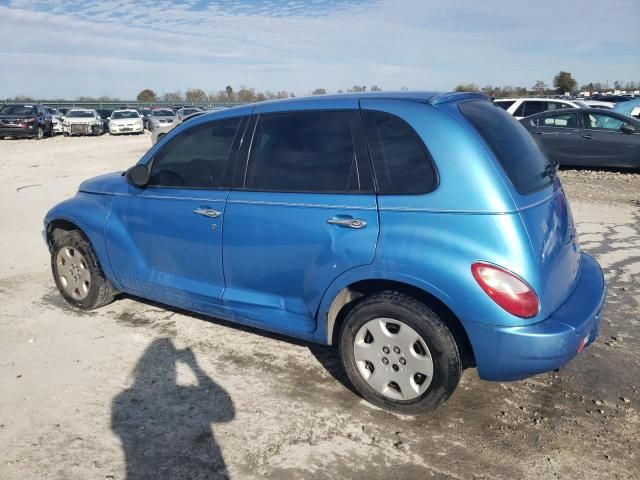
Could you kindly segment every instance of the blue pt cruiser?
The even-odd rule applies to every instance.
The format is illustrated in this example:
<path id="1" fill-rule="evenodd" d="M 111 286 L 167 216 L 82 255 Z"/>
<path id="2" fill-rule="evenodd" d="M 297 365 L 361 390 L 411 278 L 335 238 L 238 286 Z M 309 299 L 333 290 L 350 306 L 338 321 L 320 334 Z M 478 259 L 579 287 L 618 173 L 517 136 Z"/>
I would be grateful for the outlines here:
<path id="1" fill-rule="evenodd" d="M 409 413 L 434 409 L 452 394 L 465 367 L 476 366 L 481 379 L 516 380 L 563 366 L 596 338 L 606 289 L 600 266 L 591 256 L 580 252 L 571 213 L 554 166 L 517 121 L 480 94 L 404 92 L 327 96 L 261 103 L 203 115 L 171 131 L 130 169 L 84 181 L 76 196 L 53 207 L 44 220 L 54 279 L 62 296 L 77 308 L 92 309 L 107 304 L 120 292 L 311 341 L 337 346 L 349 381 L 366 400 L 384 408 Z"/>

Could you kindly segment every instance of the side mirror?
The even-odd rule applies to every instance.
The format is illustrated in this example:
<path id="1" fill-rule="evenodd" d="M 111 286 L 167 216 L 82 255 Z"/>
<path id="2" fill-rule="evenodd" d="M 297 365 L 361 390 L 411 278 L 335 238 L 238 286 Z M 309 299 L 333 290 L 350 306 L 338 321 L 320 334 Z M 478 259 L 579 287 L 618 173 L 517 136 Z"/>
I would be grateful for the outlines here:
<path id="1" fill-rule="evenodd" d="M 150 173 L 146 165 L 138 164 L 128 169 L 125 175 L 127 182 L 137 187 L 142 188 L 146 186 L 149 182 L 150 178 Z"/>
<path id="2" fill-rule="evenodd" d="M 632 134 L 636 132 L 636 130 L 634 126 L 628 124 L 624 124 L 620 127 L 620 131 L 627 134 Z"/>

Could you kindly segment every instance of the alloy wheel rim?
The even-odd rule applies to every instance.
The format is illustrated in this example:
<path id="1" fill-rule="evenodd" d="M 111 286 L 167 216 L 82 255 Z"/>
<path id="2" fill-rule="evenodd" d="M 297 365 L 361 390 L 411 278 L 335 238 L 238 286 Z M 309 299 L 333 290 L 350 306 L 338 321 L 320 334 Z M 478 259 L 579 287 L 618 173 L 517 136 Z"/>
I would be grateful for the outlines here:
<path id="1" fill-rule="evenodd" d="M 58 252 L 56 258 L 57 273 L 59 282 L 65 292 L 75 300 L 83 300 L 88 296 L 91 286 L 91 273 L 84 257 L 76 248 L 69 246 L 64 246 Z"/>
<path id="2" fill-rule="evenodd" d="M 425 341 L 417 331 L 405 323 L 396 319 L 386 318 L 376 318 L 365 323 L 358 331 L 354 340 L 354 356 L 359 373 L 368 384 L 372 388 L 380 394 L 391 399 L 404 401 L 411 400 L 420 396 L 427 390 L 433 378 L 434 365 L 431 354 Z"/>

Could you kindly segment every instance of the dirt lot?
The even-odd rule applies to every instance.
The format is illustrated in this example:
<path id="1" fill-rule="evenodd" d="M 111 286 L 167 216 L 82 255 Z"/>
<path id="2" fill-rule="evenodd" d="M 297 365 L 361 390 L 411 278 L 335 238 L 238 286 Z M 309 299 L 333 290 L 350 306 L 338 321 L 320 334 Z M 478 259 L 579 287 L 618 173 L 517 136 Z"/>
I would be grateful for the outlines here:
<path id="1" fill-rule="evenodd" d="M 474 370 L 467 370 L 456 393 L 445 406 L 429 416 L 401 417 L 373 408 L 349 390 L 333 350 L 178 312 L 134 298 L 122 298 L 98 311 L 83 313 L 67 308 L 56 291 L 50 274 L 48 253 L 40 236 L 42 219 L 49 206 L 74 194 L 81 179 L 130 166 L 150 145 L 149 134 L 142 137 L 56 138 L 39 141 L 0 141 L 0 224 L 4 236 L 0 267 L 0 479 L 111 479 L 136 478 L 331 479 L 335 478 L 398 479 L 438 478 L 469 479 L 640 478 L 640 175 L 609 172 L 561 171 L 585 250 L 598 256 L 610 286 L 599 340 L 562 370 L 515 383 L 481 383 Z"/>

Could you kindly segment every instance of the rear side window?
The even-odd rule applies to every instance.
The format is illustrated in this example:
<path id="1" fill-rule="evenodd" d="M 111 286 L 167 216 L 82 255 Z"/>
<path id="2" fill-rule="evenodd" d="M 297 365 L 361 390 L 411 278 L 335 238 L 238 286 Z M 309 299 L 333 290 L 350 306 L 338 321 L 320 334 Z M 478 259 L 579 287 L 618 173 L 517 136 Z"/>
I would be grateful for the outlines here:
<path id="1" fill-rule="evenodd" d="M 264 114 L 259 117 L 252 143 L 245 179 L 245 188 L 260 191 L 337 193 L 358 190 L 358 170 L 352 134 L 352 126 L 357 119 L 355 111 L 317 111 Z"/>
<path id="2" fill-rule="evenodd" d="M 437 176 L 433 162 L 418 134 L 403 120 L 396 116 L 385 112 L 364 110 L 362 114 L 371 157 L 378 185 L 378 193 L 389 194 L 422 194 L 432 191 L 437 183 Z"/>
<path id="3" fill-rule="evenodd" d="M 241 118 L 233 118 L 219 121 L 210 122 L 187 129 L 172 139 L 156 153 L 152 164 L 150 178 L 150 185 L 170 187 L 195 188 L 220 188 L 229 186 L 224 184 L 224 179 L 230 177 L 225 174 L 230 167 L 229 155 Z"/>
<path id="4" fill-rule="evenodd" d="M 573 113 L 565 113 L 561 114 L 551 115 L 540 117 L 538 120 L 538 126 L 546 127 L 569 128 L 578 128 L 577 114 Z"/>
<path id="5" fill-rule="evenodd" d="M 517 120 L 503 110 L 486 101 L 469 101 L 460 103 L 459 110 L 485 141 L 503 168 L 505 172 L 519 193 L 527 194 L 540 189 L 550 184 L 552 180 L 551 176 L 546 173 L 549 161 L 528 132 Z"/>
<path id="6" fill-rule="evenodd" d="M 499 106 L 500 107 L 505 110 L 508 110 L 515 102 L 515 100 L 510 100 L 502 101 L 504 100 L 500 101 L 494 101 L 495 105 Z"/>

